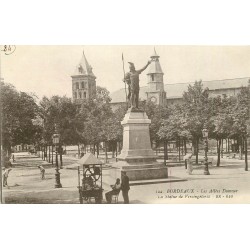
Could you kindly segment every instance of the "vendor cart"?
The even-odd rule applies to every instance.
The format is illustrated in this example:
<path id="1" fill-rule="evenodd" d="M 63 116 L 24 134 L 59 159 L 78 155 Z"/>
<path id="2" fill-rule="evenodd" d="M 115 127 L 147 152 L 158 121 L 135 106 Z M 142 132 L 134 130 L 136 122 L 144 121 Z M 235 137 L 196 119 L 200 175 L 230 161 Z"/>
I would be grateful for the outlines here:
<path id="1" fill-rule="evenodd" d="M 102 203 L 103 195 L 102 196 L 103 191 L 102 184 L 102 162 L 98 159 L 92 154 L 88 153 L 79 160 L 80 167 L 79 165 L 78 168 L 78 182 L 79 198 L 81 205 L 85 199 L 89 204 L 93 198 L 94 199 L 96 204 L 97 203 Z"/>

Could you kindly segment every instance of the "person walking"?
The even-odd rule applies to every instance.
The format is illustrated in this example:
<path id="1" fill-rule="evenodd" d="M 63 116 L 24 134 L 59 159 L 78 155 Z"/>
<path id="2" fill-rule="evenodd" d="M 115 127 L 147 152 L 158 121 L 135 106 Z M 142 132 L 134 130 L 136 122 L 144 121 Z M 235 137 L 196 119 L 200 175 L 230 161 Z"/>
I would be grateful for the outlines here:
<path id="1" fill-rule="evenodd" d="M 6 187 L 6 185 L 9 189 L 7 181 L 9 174 L 9 172 L 13 169 L 9 168 L 6 168 L 8 169 L 5 169 L 2 175 L 3 179 L 3 187 Z"/>
<path id="2" fill-rule="evenodd" d="M 39 170 L 40 168 L 41 175 L 41 179 L 45 179 L 45 170 L 42 166 L 38 166 Z"/>
<path id="3" fill-rule="evenodd" d="M 121 173 L 123 173 L 121 187 L 123 197 L 124 201 L 124 204 L 129 204 L 129 198 L 128 193 L 130 189 L 129 181 L 129 177 L 127 175 L 125 171 L 123 172 Z"/>

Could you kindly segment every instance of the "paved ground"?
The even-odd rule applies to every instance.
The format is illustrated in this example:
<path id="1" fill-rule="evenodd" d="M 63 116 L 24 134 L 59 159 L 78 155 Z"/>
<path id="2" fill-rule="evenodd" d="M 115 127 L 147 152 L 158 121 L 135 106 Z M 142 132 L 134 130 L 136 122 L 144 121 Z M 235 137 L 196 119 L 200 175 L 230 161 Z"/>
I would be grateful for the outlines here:
<path id="1" fill-rule="evenodd" d="M 162 182 L 154 184 L 138 185 L 131 186 L 129 194 L 130 200 L 132 204 L 153 203 L 250 203 L 250 173 L 244 170 L 244 161 L 233 159 L 222 159 L 222 167 L 211 167 L 209 176 L 203 175 L 203 167 L 199 166 L 195 168 L 192 175 L 187 175 L 184 166 L 170 167 L 169 170 L 170 182 Z M 75 166 L 77 159 L 70 157 L 63 157 L 64 168 L 60 170 L 61 174 L 61 182 L 64 188 L 58 189 L 54 189 L 55 178 L 54 174 L 55 172 L 54 167 L 37 157 L 25 154 L 16 156 L 16 161 L 15 166 L 8 179 L 9 188 L 4 188 L 5 203 L 65 203 L 79 203 L 77 184 L 77 172 Z M 103 187 L 105 192 L 110 189 L 110 180 L 109 175 L 112 170 L 108 167 L 104 167 L 103 174 Z M 40 180 L 40 173 L 37 167 L 41 163 L 46 169 L 46 180 Z M 123 202 L 121 193 L 119 199 L 119 203 Z"/>

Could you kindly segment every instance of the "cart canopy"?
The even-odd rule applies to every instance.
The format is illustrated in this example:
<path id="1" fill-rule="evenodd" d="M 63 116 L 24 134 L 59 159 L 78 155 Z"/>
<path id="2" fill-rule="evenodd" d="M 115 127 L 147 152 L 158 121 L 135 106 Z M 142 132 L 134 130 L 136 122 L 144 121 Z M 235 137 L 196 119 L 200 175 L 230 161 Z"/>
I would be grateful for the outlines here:
<path id="1" fill-rule="evenodd" d="M 91 153 L 86 153 L 78 162 L 79 164 L 84 165 L 99 165 L 103 164 L 96 156 Z"/>

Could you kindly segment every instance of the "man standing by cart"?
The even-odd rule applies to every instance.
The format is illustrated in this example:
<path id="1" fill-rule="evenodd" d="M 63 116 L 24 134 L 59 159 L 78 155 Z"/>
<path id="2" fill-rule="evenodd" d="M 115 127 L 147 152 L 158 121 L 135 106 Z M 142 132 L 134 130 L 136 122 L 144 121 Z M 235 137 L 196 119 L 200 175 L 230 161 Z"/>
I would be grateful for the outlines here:
<path id="1" fill-rule="evenodd" d="M 121 173 L 123 173 L 121 187 L 123 197 L 124 201 L 124 204 L 129 204 L 129 200 L 128 193 L 130 189 L 129 182 L 129 178 L 126 173 L 125 171 L 123 172 Z"/>

